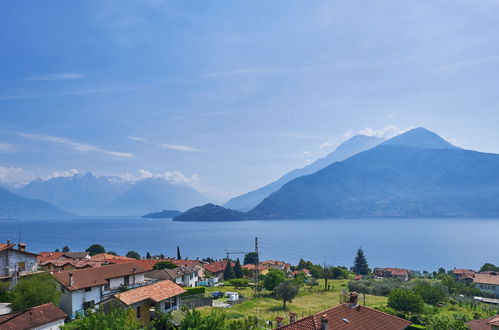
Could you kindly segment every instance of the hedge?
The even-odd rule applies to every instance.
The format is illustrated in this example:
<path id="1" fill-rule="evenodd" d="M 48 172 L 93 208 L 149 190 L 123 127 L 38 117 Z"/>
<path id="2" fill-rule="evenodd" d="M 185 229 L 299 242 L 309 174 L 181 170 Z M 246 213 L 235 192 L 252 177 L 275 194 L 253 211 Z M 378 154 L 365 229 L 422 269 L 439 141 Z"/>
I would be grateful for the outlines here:
<path id="1" fill-rule="evenodd" d="M 204 287 L 184 287 L 185 290 L 187 290 L 187 292 L 183 293 L 182 296 L 187 296 L 200 294 L 204 294 L 206 290 L 206 288 Z"/>

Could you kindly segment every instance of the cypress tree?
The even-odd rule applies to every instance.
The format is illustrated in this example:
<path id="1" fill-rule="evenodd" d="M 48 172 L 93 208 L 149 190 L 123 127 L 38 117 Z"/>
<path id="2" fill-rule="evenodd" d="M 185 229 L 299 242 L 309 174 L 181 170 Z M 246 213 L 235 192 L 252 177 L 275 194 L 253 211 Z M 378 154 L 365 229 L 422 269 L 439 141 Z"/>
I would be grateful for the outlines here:
<path id="1" fill-rule="evenodd" d="M 243 274 L 241 264 L 239 258 L 237 258 L 234 268 L 235 279 L 236 278 L 242 278 L 243 276 Z"/>
<path id="2" fill-rule="evenodd" d="M 146 259 L 151 259 L 151 256 L 149 252 L 147 252 L 146 257 Z"/>
<path id="3" fill-rule="evenodd" d="M 235 278 L 234 268 L 232 267 L 230 259 L 227 259 L 226 266 L 224 270 L 224 275 L 223 273 L 224 280 L 229 280 Z"/>
<path id="4" fill-rule="evenodd" d="M 356 255 L 352 269 L 353 272 L 358 275 L 367 275 L 369 272 L 368 264 L 363 252 L 362 248 L 359 248 Z"/>
<path id="5" fill-rule="evenodd" d="M 181 256 L 179 246 L 177 246 L 177 260 L 181 260 Z"/>

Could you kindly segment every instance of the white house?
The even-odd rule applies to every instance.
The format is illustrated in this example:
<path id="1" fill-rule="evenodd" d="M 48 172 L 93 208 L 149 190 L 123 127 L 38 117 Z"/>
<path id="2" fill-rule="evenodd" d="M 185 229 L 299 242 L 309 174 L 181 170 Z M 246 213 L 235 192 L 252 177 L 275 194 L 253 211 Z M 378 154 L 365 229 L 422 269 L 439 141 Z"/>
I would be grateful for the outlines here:
<path id="1" fill-rule="evenodd" d="M 198 285 L 199 279 L 199 270 L 197 267 L 185 266 L 181 266 L 173 269 L 154 270 L 146 273 L 144 277 L 159 280 L 169 280 L 179 285 L 186 287 L 194 287 Z"/>
<path id="2" fill-rule="evenodd" d="M 489 294 L 494 295 L 495 298 L 499 298 L 499 275 L 498 275 L 475 274 L 475 276 L 473 280 L 473 284 L 474 282 L 476 288 L 477 288 L 482 292 Z"/>
<path id="3" fill-rule="evenodd" d="M 45 330 L 58 330 L 63 325 L 67 315 L 61 310 L 51 303 L 47 303 L 24 310 L 2 315 L 0 315 L 0 329 L 22 329 Z"/>
<path id="4" fill-rule="evenodd" d="M 59 307 L 73 319 L 77 313 L 81 313 L 97 304 L 107 297 L 116 293 L 125 288 L 129 289 L 139 287 L 147 284 L 144 278 L 144 273 L 149 269 L 138 263 L 127 263 L 104 266 L 73 271 L 66 271 L 52 274 L 52 276 L 57 282 L 62 294 Z"/>
<path id="5" fill-rule="evenodd" d="M 37 271 L 37 254 L 31 253 L 26 251 L 26 245 L 21 242 L 16 250 L 15 244 L 11 244 L 9 240 L 6 244 L 0 244 L 0 279 L 15 279 L 21 276 L 31 274 Z"/>

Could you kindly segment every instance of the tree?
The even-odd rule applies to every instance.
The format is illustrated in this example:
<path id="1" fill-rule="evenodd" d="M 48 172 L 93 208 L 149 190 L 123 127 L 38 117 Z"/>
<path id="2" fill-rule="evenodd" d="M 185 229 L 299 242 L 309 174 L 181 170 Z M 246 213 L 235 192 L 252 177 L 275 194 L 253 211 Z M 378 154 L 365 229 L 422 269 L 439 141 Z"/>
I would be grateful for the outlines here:
<path id="1" fill-rule="evenodd" d="M 467 317 L 464 315 L 455 314 L 451 315 L 442 313 L 439 313 L 432 315 L 427 318 L 425 323 L 426 329 L 431 330 L 461 330 L 470 329 L 468 325 L 465 322 L 467 321 Z"/>
<path id="2" fill-rule="evenodd" d="M 132 250 L 127 252 L 126 257 L 130 258 L 139 259 L 137 260 L 141 259 L 141 257 L 139 253 L 135 251 Z"/>
<path id="3" fill-rule="evenodd" d="M 87 247 L 86 252 L 89 252 L 90 255 L 93 256 L 101 253 L 105 253 L 106 252 L 104 247 L 102 245 L 98 244 L 92 244 L 88 249 Z"/>
<path id="4" fill-rule="evenodd" d="M 353 272 L 358 275 L 367 275 L 369 272 L 368 264 L 363 252 L 362 248 L 359 248 L 356 255 L 352 269 Z"/>
<path id="5" fill-rule="evenodd" d="M 243 274 L 241 264 L 239 258 L 237 258 L 234 268 L 235 279 L 236 278 L 242 278 L 243 276 Z"/>
<path id="6" fill-rule="evenodd" d="M 264 276 L 263 281 L 263 287 L 268 291 L 274 291 L 279 284 L 285 281 L 285 276 L 284 272 L 281 271 L 276 269 L 270 269 L 268 273 Z"/>
<path id="7" fill-rule="evenodd" d="M 210 314 L 204 315 L 197 309 L 193 309 L 191 310 L 187 310 L 185 313 L 179 328 L 182 330 L 198 329 L 201 330 L 220 329 L 222 330 L 227 329 L 225 322 L 226 318 L 226 314 L 222 313 L 218 311 L 212 311 Z"/>
<path id="8" fill-rule="evenodd" d="M 66 245 L 62 248 L 62 252 L 70 252 L 71 251 L 68 245 Z"/>
<path id="9" fill-rule="evenodd" d="M 488 271 L 499 271 L 499 267 L 498 267 L 491 263 L 485 263 L 480 269 L 479 271 L 481 272 Z"/>
<path id="10" fill-rule="evenodd" d="M 9 288 L 9 282 L 1 282 L 0 280 L 0 302 L 9 302 L 10 300 L 9 293 L 10 295 Z"/>
<path id="11" fill-rule="evenodd" d="M 39 274 L 33 275 L 19 280 L 10 293 L 12 305 L 12 310 L 16 311 L 29 308 L 51 302 L 55 305 L 58 305 L 61 293 L 57 288 L 56 283 L 48 273 L 41 273 Z"/>
<path id="12" fill-rule="evenodd" d="M 309 290 L 310 290 L 314 289 L 312 288 L 319 285 L 318 281 L 314 278 L 311 278 L 307 280 L 306 284 L 309 288 Z"/>
<path id="13" fill-rule="evenodd" d="M 431 305 L 435 305 L 442 301 L 446 298 L 446 293 L 442 285 L 435 284 L 431 284 L 427 282 L 418 282 L 413 289 L 414 292 L 421 296 L 424 302 Z"/>
<path id="14" fill-rule="evenodd" d="M 157 262 L 153 267 L 153 270 L 170 269 L 174 269 L 179 267 L 171 262 L 167 261 L 159 261 L 161 262 Z"/>
<path id="15" fill-rule="evenodd" d="M 57 247 L 54 252 L 60 252 L 60 251 Z"/>
<path id="16" fill-rule="evenodd" d="M 299 287 L 295 285 L 292 281 L 288 280 L 281 283 L 275 288 L 275 297 L 283 301 L 283 309 L 286 309 L 286 302 L 290 302 L 291 303 L 293 298 L 295 298 L 299 291 Z"/>
<path id="17" fill-rule="evenodd" d="M 230 259 L 226 259 L 226 264 L 223 275 L 225 281 L 226 280 L 230 280 L 234 278 L 235 278 L 235 273 L 231 263 L 232 263 Z"/>
<path id="18" fill-rule="evenodd" d="M 173 320 L 171 313 L 166 313 L 159 310 L 155 311 L 155 316 L 154 320 L 151 321 L 151 329 L 158 330 L 172 330 L 176 329 L 172 323 L 171 321 Z"/>
<path id="19" fill-rule="evenodd" d="M 313 267 L 314 266 L 312 262 L 310 261 L 306 261 L 302 259 L 301 258 L 296 268 L 296 270 L 309 269 L 310 271 Z"/>
<path id="20" fill-rule="evenodd" d="M 72 322 L 64 324 L 61 329 L 66 330 L 89 330 L 100 329 L 119 330 L 117 329 L 130 330 L 141 329 L 142 327 L 135 317 L 134 312 L 130 309 L 125 309 L 112 305 L 107 313 L 101 308 L 96 312 L 89 310 L 85 317 L 78 318 Z"/>
<path id="21" fill-rule="evenodd" d="M 258 260 L 258 254 L 255 252 L 250 252 L 246 254 L 245 255 L 243 263 L 244 265 L 251 264 L 256 264 Z"/>
<path id="22" fill-rule="evenodd" d="M 325 291 L 328 290 L 328 280 L 333 279 L 334 272 L 333 271 L 333 267 L 325 265 L 322 269 L 322 276 L 321 276 L 325 281 L 324 289 Z"/>
<path id="23" fill-rule="evenodd" d="M 396 288 L 391 291 L 388 295 L 388 301 L 387 306 L 395 309 L 399 311 L 405 311 L 409 312 L 418 313 L 422 311 L 423 307 L 423 300 L 420 295 L 408 289 Z"/>
<path id="24" fill-rule="evenodd" d="M 117 252 L 113 251 L 107 251 L 106 253 L 111 255 L 118 256 Z"/>
<path id="25" fill-rule="evenodd" d="M 147 252 L 146 255 L 146 259 L 150 260 L 151 258 L 151 256 L 149 252 Z"/>
<path id="26" fill-rule="evenodd" d="M 181 257 L 180 250 L 179 246 L 177 246 L 177 260 L 182 260 Z"/>
<path id="27" fill-rule="evenodd" d="M 307 275 L 303 272 L 299 272 L 294 276 L 293 280 L 292 280 L 295 285 L 300 286 L 304 285 L 307 281 Z"/>

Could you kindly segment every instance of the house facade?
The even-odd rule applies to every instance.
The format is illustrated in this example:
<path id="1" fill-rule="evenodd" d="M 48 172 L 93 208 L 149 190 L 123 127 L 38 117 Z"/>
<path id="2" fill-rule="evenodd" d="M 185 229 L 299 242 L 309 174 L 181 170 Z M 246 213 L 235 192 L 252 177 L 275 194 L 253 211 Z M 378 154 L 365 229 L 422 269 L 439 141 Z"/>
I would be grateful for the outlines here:
<path id="1" fill-rule="evenodd" d="M 0 244 L 0 279 L 15 279 L 15 278 L 31 274 L 37 271 L 37 254 L 31 253 L 26 251 L 26 246 L 24 243 L 20 243 L 16 249 L 16 244 L 11 244 L 9 240 L 6 244 Z"/>
<path id="2" fill-rule="evenodd" d="M 475 274 L 473 281 L 474 284 L 476 288 L 477 288 L 482 292 L 495 297 L 495 298 L 499 298 L 499 276 L 497 275 Z"/>
<path id="3" fill-rule="evenodd" d="M 51 274 L 56 281 L 61 292 L 60 307 L 70 318 L 74 318 L 77 313 L 81 313 L 110 296 L 117 293 L 121 290 L 139 287 L 147 284 L 144 278 L 144 274 L 148 269 L 139 264 L 133 263 L 123 263 L 125 264 L 110 265 L 73 271 L 67 271 Z"/>
<path id="4" fill-rule="evenodd" d="M 168 280 L 163 280 L 149 285 L 129 290 L 125 292 L 113 295 L 103 303 L 106 307 L 112 302 L 117 302 L 119 306 L 131 309 L 134 313 L 136 318 L 146 327 L 150 324 L 150 322 L 155 316 L 155 312 L 159 311 L 164 312 L 170 312 L 181 308 L 181 294 L 187 292 L 178 285 Z"/>
<path id="5" fill-rule="evenodd" d="M 409 270 L 405 269 L 397 268 L 374 268 L 373 272 L 375 276 L 385 278 L 396 278 L 404 281 L 408 281 L 409 279 Z"/>
<path id="6" fill-rule="evenodd" d="M 159 280 L 169 280 L 178 285 L 186 287 L 193 287 L 198 286 L 199 279 L 197 267 L 182 266 L 172 269 L 154 270 L 146 273 L 144 277 Z"/>
<path id="7" fill-rule="evenodd" d="M 205 270 L 205 277 L 208 278 L 222 278 L 227 262 L 228 261 L 224 259 L 224 260 L 217 261 L 209 264 L 206 264 L 204 268 Z M 234 267 L 236 263 L 232 262 L 231 263 L 232 267 Z"/>

